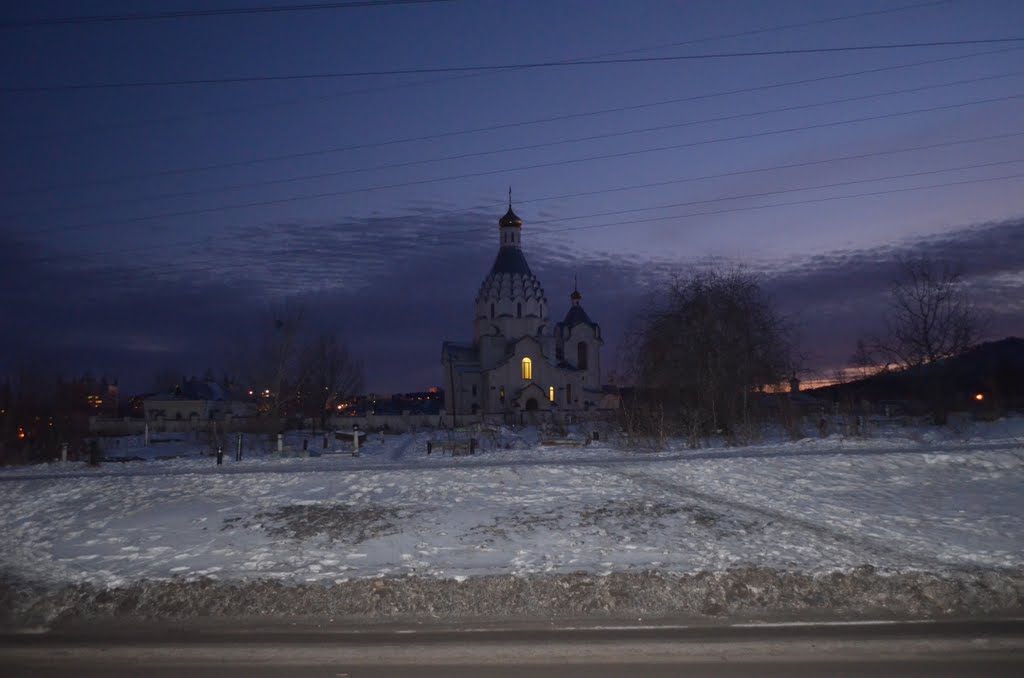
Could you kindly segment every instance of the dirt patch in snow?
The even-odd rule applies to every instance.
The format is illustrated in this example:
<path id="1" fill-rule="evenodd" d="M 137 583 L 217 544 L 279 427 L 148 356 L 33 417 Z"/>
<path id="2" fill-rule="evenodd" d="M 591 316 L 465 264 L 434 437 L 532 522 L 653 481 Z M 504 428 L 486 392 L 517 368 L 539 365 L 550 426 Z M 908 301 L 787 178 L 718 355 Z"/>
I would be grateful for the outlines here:
<path id="1" fill-rule="evenodd" d="M 379 537 L 399 533 L 399 529 L 394 521 L 399 519 L 399 510 L 376 504 L 357 506 L 345 504 L 294 504 L 279 507 L 271 511 L 261 512 L 248 519 L 236 518 L 225 518 L 222 530 L 232 529 L 237 526 L 264 531 L 271 536 L 288 538 L 300 541 L 312 538 L 319 538 L 349 544 L 357 544 Z"/>
<path id="2" fill-rule="evenodd" d="M 484 576 L 459 581 L 414 578 L 356 580 L 332 584 L 288 584 L 276 581 L 141 581 L 110 589 L 83 584 L 50 587 L 0 578 L 0 626 L 17 627 L 139 622 L 209 622 L 252 619 L 271 621 L 298 619 L 329 623 L 427 622 L 484 619 L 510 620 L 680 618 L 712 620 L 733 619 L 885 619 L 1020 614 L 1024 607 L 1024 570 L 931 573 L 921 572 L 879 573 L 868 566 L 848 572 L 809 574 L 754 568 L 676 576 L 658 572 L 615 573 L 605 576 L 582 573 L 528 577 Z"/>

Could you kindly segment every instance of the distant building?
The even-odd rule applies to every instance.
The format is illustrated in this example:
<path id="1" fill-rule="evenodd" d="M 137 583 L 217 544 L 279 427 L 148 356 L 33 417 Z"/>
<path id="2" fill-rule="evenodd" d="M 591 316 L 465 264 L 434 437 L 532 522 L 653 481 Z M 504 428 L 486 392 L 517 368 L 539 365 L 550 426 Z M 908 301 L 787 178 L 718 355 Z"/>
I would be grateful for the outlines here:
<path id="1" fill-rule="evenodd" d="M 69 381 L 58 381 L 58 396 L 61 402 L 66 403 L 70 414 L 82 415 L 117 416 L 119 412 L 119 388 L 117 380 L 108 381 L 106 377 L 97 380 L 89 372 L 79 378 L 75 378 Z"/>
<path id="2" fill-rule="evenodd" d="M 255 403 L 230 393 L 221 385 L 214 381 L 183 379 L 181 383 L 164 393 L 148 395 L 143 398 L 143 411 L 145 420 L 222 420 L 226 417 L 254 416 L 257 412 Z"/>
<path id="3" fill-rule="evenodd" d="M 600 350 L 603 343 L 600 326 L 589 317 L 582 305 L 582 295 L 577 288 L 569 295 L 570 305 L 562 321 L 552 324 L 549 318 L 550 305 L 540 282 L 531 270 L 521 248 L 522 221 L 514 212 L 510 202 L 508 211 L 498 222 L 499 251 L 476 297 L 472 341 L 446 341 L 441 348 L 446 412 L 461 415 L 501 415 L 508 419 L 517 419 L 528 412 L 580 413 L 593 410 L 608 402 L 601 387 Z"/>

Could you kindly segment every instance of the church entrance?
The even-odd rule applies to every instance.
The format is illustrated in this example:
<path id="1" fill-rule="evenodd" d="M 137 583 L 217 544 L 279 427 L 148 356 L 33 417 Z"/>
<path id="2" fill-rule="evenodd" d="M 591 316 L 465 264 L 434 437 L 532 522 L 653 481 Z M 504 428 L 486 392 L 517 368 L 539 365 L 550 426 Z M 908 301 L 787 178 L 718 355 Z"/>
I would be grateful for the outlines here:
<path id="1" fill-rule="evenodd" d="M 534 398 L 529 398 L 525 404 L 525 410 L 529 412 L 538 411 L 538 401 Z"/>

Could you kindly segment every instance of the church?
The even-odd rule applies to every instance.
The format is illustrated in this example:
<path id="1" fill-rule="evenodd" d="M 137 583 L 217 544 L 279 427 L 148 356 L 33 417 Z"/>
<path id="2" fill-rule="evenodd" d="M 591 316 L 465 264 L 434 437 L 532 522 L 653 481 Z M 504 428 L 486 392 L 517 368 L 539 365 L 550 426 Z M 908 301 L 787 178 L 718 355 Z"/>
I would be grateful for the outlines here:
<path id="1" fill-rule="evenodd" d="M 567 420 L 597 408 L 601 402 L 600 349 L 603 343 L 600 326 L 591 320 L 582 305 L 582 294 L 575 288 L 569 296 L 569 307 L 562 321 L 552 324 L 549 318 L 551 307 L 539 280 L 531 270 L 522 250 L 521 242 L 523 222 L 513 211 L 510 198 L 508 211 L 498 222 L 499 250 L 476 296 L 472 342 L 445 341 L 442 348 L 442 361 L 446 412 L 469 420 L 465 415 L 517 423 L 539 415 Z"/>

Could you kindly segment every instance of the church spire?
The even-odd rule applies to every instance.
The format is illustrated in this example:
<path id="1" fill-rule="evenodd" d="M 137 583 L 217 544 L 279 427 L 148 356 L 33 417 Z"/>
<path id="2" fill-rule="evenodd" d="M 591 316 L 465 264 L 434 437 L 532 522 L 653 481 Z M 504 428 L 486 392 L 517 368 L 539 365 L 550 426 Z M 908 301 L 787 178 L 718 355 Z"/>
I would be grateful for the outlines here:
<path id="1" fill-rule="evenodd" d="M 579 306 L 582 298 L 582 294 L 578 291 L 578 280 L 577 275 L 574 274 L 574 289 L 570 296 L 572 306 Z"/>
<path id="2" fill-rule="evenodd" d="M 512 208 L 511 199 L 511 187 L 509 187 L 509 206 L 507 212 L 499 221 L 499 233 L 500 243 L 502 248 L 520 248 L 520 233 L 523 222 L 515 213 Z"/>
<path id="3" fill-rule="evenodd" d="M 514 212 L 512 206 L 512 194 L 511 187 L 509 187 L 508 194 L 509 203 L 507 212 L 499 221 L 499 225 L 501 228 L 510 227 L 522 227 L 523 222 Z"/>

